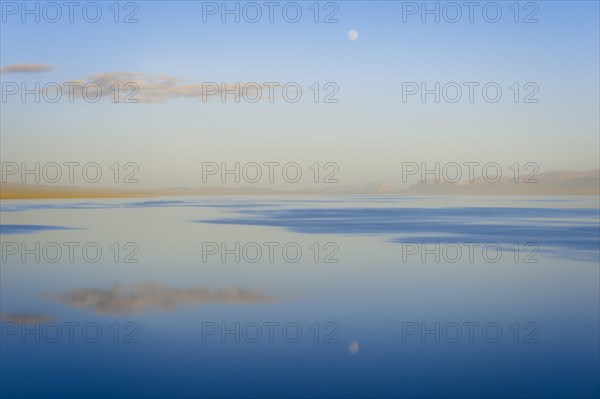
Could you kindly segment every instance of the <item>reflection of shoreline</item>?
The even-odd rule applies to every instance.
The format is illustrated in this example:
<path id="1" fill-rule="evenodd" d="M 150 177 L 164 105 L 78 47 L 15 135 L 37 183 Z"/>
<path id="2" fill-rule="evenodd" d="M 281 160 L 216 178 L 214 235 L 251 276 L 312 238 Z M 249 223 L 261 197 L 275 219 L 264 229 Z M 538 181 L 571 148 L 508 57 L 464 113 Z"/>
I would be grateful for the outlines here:
<path id="1" fill-rule="evenodd" d="M 535 183 L 517 183 L 507 180 L 490 183 L 480 179 L 473 183 L 417 183 L 405 188 L 374 183 L 351 185 L 325 184 L 309 188 L 296 189 L 291 184 L 289 189 L 283 190 L 271 188 L 245 186 L 235 187 L 219 187 L 152 189 L 116 187 L 112 188 L 96 187 L 54 186 L 38 184 L 0 183 L 0 199 L 12 200 L 31 199 L 73 199 L 96 198 L 142 198 L 164 196 L 190 196 L 217 195 L 221 196 L 266 195 L 286 196 L 291 195 L 486 195 L 600 195 L 600 169 L 583 172 L 572 172 L 566 171 L 548 172 L 537 175 L 539 181 Z"/>
<path id="2" fill-rule="evenodd" d="M 41 314 L 32 314 L 34 313 L 29 314 L 7 313 L 3 313 L 1 319 L 6 322 L 12 323 L 23 324 L 31 324 L 51 322 L 55 320 L 52 317 Z"/>

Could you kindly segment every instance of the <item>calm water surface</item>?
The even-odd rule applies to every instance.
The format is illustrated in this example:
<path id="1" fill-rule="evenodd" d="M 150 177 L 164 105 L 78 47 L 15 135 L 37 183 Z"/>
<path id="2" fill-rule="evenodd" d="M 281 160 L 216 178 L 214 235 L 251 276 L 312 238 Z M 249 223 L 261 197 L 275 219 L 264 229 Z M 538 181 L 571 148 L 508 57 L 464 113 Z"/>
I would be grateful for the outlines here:
<path id="1" fill-rule="evenodd" d="M 0 272 L 2 335 L 0 358 L 1 394 L 7 397 L 249 397 L 449 397 L 450 391 L 457 397 L 599 397 L 599 295 L 600 221 L 598 197 L 496 197 L 306 196 L 302 197 L 212 197 L 141 199 L 22 201 L 2 201 L 2 260 Z"/>

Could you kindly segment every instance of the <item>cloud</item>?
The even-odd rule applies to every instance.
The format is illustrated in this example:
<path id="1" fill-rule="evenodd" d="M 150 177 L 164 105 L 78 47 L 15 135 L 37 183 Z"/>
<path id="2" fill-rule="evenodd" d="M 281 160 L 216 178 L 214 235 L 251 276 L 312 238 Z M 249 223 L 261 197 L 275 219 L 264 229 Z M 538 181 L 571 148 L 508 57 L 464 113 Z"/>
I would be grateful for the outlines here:
<path id="1" fill-rule="evenodd" d="M 238 287 L 223 289 L 217 289 L 209 287 L 199 287 L 180 289 L 170 288 L 166 286 L 157 284 L 143 284 L 127 287 L 116 284 L 107 289 L 94 289 L 90 288 L 74 289 L 60 295 L 51 298 L 77 308 L 89 309 L 96 313 L 105 314 L 130 314 L 151 309 L 172 310 L 182 305 L 199 305 L 213 303 L 248 304 L 275 302 L 275 299 L 255 290 Z"/>
<path id="2" fill-rule="evenodd" d="M 82 90 L 85 85 L 89 88 L 86 96 L 95 98 L 98 86 L 101 90 L 102 96 L 110 101 L 122 102 L 158 103 L 177 98 L 196 98 L 205 102 L 213 100 L 221 100 L 221 94 L 227 91 L 226 98 L 230 101 L 235 101 L 234 93 L 238 93 L 240 101 L 254 102 L 268 100 L 270 95 L 275 98 L 273 87 L 270 92 L 269 86 L 263 83 L 245 82 L 216 82 L 184 83 L 178 78 L 166 75 L 152 75 L 134 72 L 109 72 L 90 75 L 84 80 L 75 80 L 62 83 L 65 87 L 76 85 L 73 94 L 75 99 L 83 99 L 84 91 Z M 117 101 L 115 96 L 117 89 L 119 97 Z"/>
<path id="3" fill-rule="evenodd" d="M 6 313 L 1 317 L 5 322 L 9 322 L 23 324 L 29 324 L 42 323 L 49 322 L 53 320 L 51 317 L 40 314 L 26 314 L 10 313 Z"/>
<path id="4" fill-rule="evenodd" d="M 195 98 L 205 102 L 226 99 L 231 102 L 237 100 L 246 102 L 273 101 L 280 96 L 281 84 L 277 83 L 237 82 L 211 82 L 189 83 L 181 82 L 179 78 L 167 75 L 153 75 L 136 72 L 107 72 L 90 75 L 83 79 L 76 79 L 65 81 L 61 83 L 49 82 L 53 86 L 59 86 L 64 96 L 68 96 L 69 101 L 78 100 L 85 100 L 89 102 L 95 102 L 102 98 L 112 102 L 139 103 L 158 103 L 177 98 Z M 39 73 L 53 70 L 55 66 L 38 64 L 15 64 L 6 66 L 0 70 L 1 74 L 18 73 Z M 41 82 L 39 91 L 45 95 L 42 88 L 45 84 Z M 55 88 L 50 90 L 59 90 Z"/>
<path id="5" fill-rule="evenodd" d="M 40 64 L 10 64 L 0 69 L 0 74 L 21 73 L 42 73 L 51 71 L 55 69 L 54 65 Z"/>

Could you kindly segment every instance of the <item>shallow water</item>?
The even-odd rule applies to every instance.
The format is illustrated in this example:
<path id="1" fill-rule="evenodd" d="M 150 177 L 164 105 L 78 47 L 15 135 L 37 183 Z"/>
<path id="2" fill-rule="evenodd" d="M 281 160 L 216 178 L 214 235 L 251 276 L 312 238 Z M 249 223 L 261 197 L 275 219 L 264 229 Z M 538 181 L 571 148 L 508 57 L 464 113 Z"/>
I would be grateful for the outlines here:
<path id="1" fill-rule="evenodd" d="M 515 197 L 309 196 L 301 197 L 204 197 L 122 200 L 2 201 L 1 309 L 2 313 L 1 390 L 8 397 L 47 397 L 58 391 L 62 396 L 229 397 L 333 396 L 350 397 L 425 397 L 453 395 L 457 397 L 597 397 L 599 393 L 599 295 L 600 217 L 597 197 Z"/>

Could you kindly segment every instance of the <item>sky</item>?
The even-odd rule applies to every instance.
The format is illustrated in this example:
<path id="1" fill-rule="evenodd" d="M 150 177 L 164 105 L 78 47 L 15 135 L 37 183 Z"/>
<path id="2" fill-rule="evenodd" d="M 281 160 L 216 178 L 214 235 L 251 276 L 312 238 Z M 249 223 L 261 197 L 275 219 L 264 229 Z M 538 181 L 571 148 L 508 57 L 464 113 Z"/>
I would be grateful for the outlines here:
<path id="1" fill-rule="evenodd" d="M 305 176 L 312 176 L 310 165 L 335 163 L 340 184 L 380 183 L 402 184 L 402 163 L 497 162 L 507 171 L 510 164 L 534 162 L 540 171 L 597 169 L 599 165 L 599 3 L 595 1 L 479 2 L 472 11 L 462 2 L 345 1 L 335 2 L 274 2 L 273 21 L 269 22 L 269 2 L 227 2 L 175 1 L 97 2 L 102 14 L 94 24 L 95 8 L 88 2 L 76 2 L 72 23 L 63 2 L 2 2 L 0 63 L 2 88 L 0 154 L 4 163 L 98 162 L 106 173 L 110 165 L 136 163 L 140 187 L 196 187 L 222 184 L 214 176 L 203 182 L 203 161 L 227 165 L 272 162 L 299 164 Z M 85 101 L 76 89 L 72 103 L 66 90 L 57 102 L 50 91 L 36 103 L 34 94 L 21 97 L 22 86 L 35 92 L 35 84 L 92 82 L 104 89 L 98 102 Z M 236 83 L 257 82 L 263 95 L 256 103 L 208 93 L 214 84 L 234 88 Z M 290 102 L 280 88 L 290 82 L 303 90 L 298 102 Z M 137 103 L 123 103 L 127 82 L 135 82 Z M 421 89 L 433 89 L 439 81 L 439 103 L 433 93 L 421 98 Z M 277 83 L 272 102 L 268 98 L 265 82 Z M 503 91 L 497 102 L 488 101 L 497 86 Z M 110 87 L 115 81 L 120 89 L 118 103 Z M 467 82 L 473 82 L 473 102 L 469 101 Z M 223 9 L 234 10 L 237 5 L 240 14 L 222 14 Z M 423 13 L 424 8 L 439 10 L 439 15 Z M 276 178 L 274 185 L 286 187 L 287 182 Z M 492 82 L 487 98 L 481 88 Z M 304 179 L 296 186 L 313 184 L 312 179 Z M 251 22 L 259 8 L 262 14 L 256 23 Z M 463 95 L 454 103 L 457 85 Z M 259 186 L 272 184 L 261 179 Z M 316 86 L 320 99 L 315 103 Z"/>

